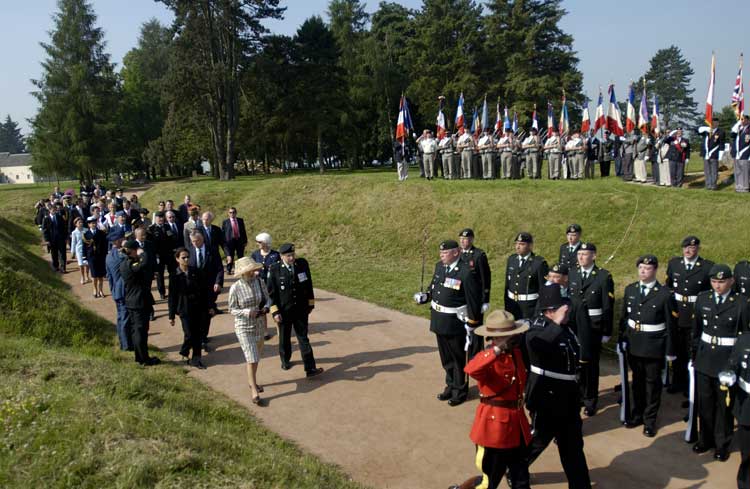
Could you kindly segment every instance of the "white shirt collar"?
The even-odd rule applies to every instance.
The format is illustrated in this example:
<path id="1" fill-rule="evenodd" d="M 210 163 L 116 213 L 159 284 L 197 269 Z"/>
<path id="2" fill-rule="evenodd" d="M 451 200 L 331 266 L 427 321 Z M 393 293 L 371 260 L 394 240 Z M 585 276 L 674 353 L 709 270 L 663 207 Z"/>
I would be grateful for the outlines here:
<path id="1" fill-rule="evenodd" d="M 460 259 L 461 258 L 457 259 L 452 263 L 449 265 L 448 266 L 448 271 L 451 271 L 456 267 L 460 260 Z"/>
<path id="2" fill-rule="evenodd" d="M 581 267 L 581 270 L 582 272 L 588 274 L 586 275 L 590 275 L 595 265 L 592 264 L 589 268 L 585 268 Z"/>
<path id="3" fill-rule="evenodd" d="M 648 290 L 652 289 L 655 285 L 656 284 L 656 280 L 653 280 L 653 281 L 646 283 L 639 281 L 639 286 L 646 286 L 647 290 Z"/>
<path id="4" fill-rule="evenodd" d="M 698 256 L 691 260 L 686 259 L 688 258 L 683 257 L 683 261 L 685 265 L 689 265 L 687 264 L 694 266 L 698 260 Z"/>

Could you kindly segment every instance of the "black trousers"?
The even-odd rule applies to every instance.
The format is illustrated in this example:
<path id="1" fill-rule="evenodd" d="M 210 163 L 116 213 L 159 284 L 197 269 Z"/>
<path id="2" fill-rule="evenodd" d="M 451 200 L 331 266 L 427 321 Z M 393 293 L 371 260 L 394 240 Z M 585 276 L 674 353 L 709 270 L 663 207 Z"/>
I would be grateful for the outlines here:
<path id="1" fill-rule="evenodd" d="M 671 182 L 673 187 L 681 187 L 684 175 L 684 171 L 685 163 L 681 161 L 669 160 L 669 166 Z"/>
<path id="2" fill-rule="evenodd" d="M 601 161 L 599 162 L 600 168 L 600 173 L 601 177 L 606 177 L 610 176 L 611 162 L 612 161 Z"/>
<path id="3" fill-rule="evenodd" d="M 181 315 L 180 318 L 184 336 L 182 345 L 179 352 L 181 356 L 190 357 L 192 352 L 192 358 L 197 359 L 201 357 L 202 332 L 204 328 L 203 324 L 207 315 L 207 311 L 203 310 L 195 310 L 186 315 Z"/>
<path id="4" fill-rule="evenodd" d="M 201 339 L 203 343 L 208 343 L 208 338 L 211 320 L 212 320 L 213 316 L 208 313 L 203 324 L 202 338 Z M 217 306 L 216 302 L 219 294 L 213 291 L 213 284 L 212 284 L 208 294 L 208 304 L 207 308 L 216 310 Z"/>
<path id="5" fill-rule="evenodd" d="M 446 335 L 436 334 L 437 338 L 437 343 L 441 364 L 445 372 L 445 385 L 444 394 L 450 394 L 452 399 L 461 400 L 465 400 L 468 395 L 468 376 L 464 373 L 464 368 L 467 362 L 468 352 L 464 351 L 465 339 L 465 334 L 459 335 Z"/>
<path id="6" fill-rule="evenodd" d="M 236 259 L 243 258 L 245 249 L 245 244 L 242 244 L 238 239 L 232 239 L 227 241 L 224 247 L 225 255 L 227 257 L 231 257 L 232 261 L 226 267 L 228 272 L 232 272 L 234 270 L 234 266 Z"/>
<path id="7" fill-rule="evenodd" d="M 135 355 L 135 361 L 140 364 L 146 363 L 149 359 L 147 340 L 148 339 L 150 307 L 136 309 L 128 307 L 128 320 L 130 327 L 131 343 L 133 347 Z"/>
<path id="8" fill-rule="evenodd" d="M 527 457 L 529 467 L 555 438 L 562 466 L 568 480 L 569 489 L 590 489 L 591 485 L 587 464 L 583 448 L 582 421 L 577 407 L 562 407 L 557 410 L 552 405 L 549 410 L 539 411 L 532 414 L 533 434 Z"/>
<path id="9" fill-rule="evenodd" d="M 527 301 L 516 301 L 508 297 L 505 300 L 505 309 L 513 314 L 513 315 L 517 320 L 524 319 L 531 319 L 534 317 L 537 303 L 537 300 Z"/>
<path id="10" fill-rule="evenodd" d="M 658 185 L 659 183 L 660 178 L 659 169 L 659 165 L 657 161 L 653 160 L 651 165 L 652 169 L 652 176 L 654 183 L 654 184 Z"/>
<path id="11" fill-rule="evenodd" d="M 750 489 L 750 426 L 746 425 L 738 425 L 738 429 L 735 436 L 736 436 L 741 456 L 741 460 L 737 475 L 737 485 L 738 489 Z"/>
<path id="12" fill-rule="evenodd" d="M 632 153 L 625 153 L 622 158 L 621 169 L 621 174 L 624 181 L 632 181 L 634 177 L 634 159 Z"/>
<path id="13" fill-rule="evenodd" d="M 49 251 L 51 255 L 52 263 L 53 267 L 57 272 L 57 270 L 66 271 L 67 251 L 66 247 L 66 243 L 63 239 L 63 241 L 53 241 L 49 243 Z"/>
<path id="14" fill-rule="evenodd" d="M 282 364 L 290 363 L 291 357 L 291 331 L 293 329 L 296 336 L 305 371 L 309 372 L 316 369 L 316 364 L 313 352 L 308 336 L 308 313 L 288 313 L 282 315 L 282 320 L 279 329 L 279 353 Z"/>
<path id="15" fill-rule="evenodd" d="M 632 384 L 633 408 L 630 414 L 632 420 L 643 420 L 645 426 L 654 430 L 661 399 L 662 381 L 661 373 L 664 366 L 664 359 L 660 359 L 641 357 L 629 354 L 628 360 L 632 371 Z"/>
<path id="16" fill-rule="evenodd" d="M 671 391 L 676 392 L 688 393 L 689 383 L 689 378 L 688 365 L 691 354 L 691 342 L 692 332 L 691 328 L 677 327 L 675 330 L 676 334 L 674 340 L 676 358 L 672 363 L 672 382 Z"/>
<path id="17" fill-rule="evenodd" d="M 585 408 L 596 411 L 598 402 L 598 393 L 599 387 L 601 344 L 602 334 L 601 329 L 596 329 L 592 328 L 589 333 L 591 342 L 590 351 L 591 356 L 588 362 L 582 365 L 580 380 L 581 395 Z"/>
<path id="18" fill-rule="evenodd" d="M 164 257 L 160 255 L 159 260 L 155 268 L 157 287 L 158 292 L 162 297 L 166 295 L 165 279 L 165 269 L 167 266 L 167 260 L 174 261 L 172 257 Z M 172 272 L 172 268 L 170 266 L 170 277 Z"/>
<path id="19" fill-rule="evenodd" d="M 718 450 L 728 450 L 731 441 L 734 422 L 731 408 L 726 405 L 726 391 L 722 391 L 717 378 L 695 371 L 697 404 L 699 420 L 699 442 L 706 447 L 714 447 Z"/>
<path id="20" fill-rule="evenodd" d="M 705 187 L 709 190 L 714 190 L 717 188 L 718 168 L 718 159 L 708 159 L 704 161 Z"/>
<path id="21" fill-rule="evenodd" d="M 530 487 L 529 472 L 526 457 L 527 447 L 523 444 L 517 448 L 505 449 L 477 446 L 475 463 L 482 475 L 475 478 L 472 484 L 465 484 L 461 486 L 496 489 L 504 476 L 508 474 L 511 489 L 526 489 Z"/>

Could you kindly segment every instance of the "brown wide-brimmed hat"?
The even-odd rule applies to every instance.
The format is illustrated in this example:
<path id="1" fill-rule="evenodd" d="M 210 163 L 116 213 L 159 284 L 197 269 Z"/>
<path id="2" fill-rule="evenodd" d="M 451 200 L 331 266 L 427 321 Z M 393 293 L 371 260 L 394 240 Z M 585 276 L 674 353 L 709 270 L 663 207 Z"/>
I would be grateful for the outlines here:
<path id="1" fill-rule="evenodd" d="M 257 270 L 263 269 L 263 265 L 256 262 L 248 257 L 244 257 L 237 260 L 235 264 L 235 275 L 241 276 L 246 273 L 251 272 Z"/>
<path id="2" fill-rule="evenodd" d="M 495 310 L 488 315 L 485 321 L 485 324 L 475 329 L 474 333 L 480 336 L 489 337 L 496 337 L 517 335 L 530 329 L 526 321 L 515 321 L 513 316 L 510 312 L 503 310 Z"/>

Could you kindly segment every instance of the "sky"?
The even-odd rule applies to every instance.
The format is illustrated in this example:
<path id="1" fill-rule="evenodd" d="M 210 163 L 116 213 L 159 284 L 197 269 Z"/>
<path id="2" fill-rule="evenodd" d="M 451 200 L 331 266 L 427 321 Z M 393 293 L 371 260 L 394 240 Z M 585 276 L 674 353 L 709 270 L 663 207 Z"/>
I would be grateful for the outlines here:
<path id="1" fill-rule="evenodd" d="M 595 102 L 600 85 L 605 91 L 609 83 L 614 83 L 618 100 L 626 99 L 629 81 L 638 79 L 647 71 L 649 60 L 657 50 L 674 44 L 679 47 L 696 72 L 691 83 L 700 111 L 705 105 L 712 50 L 717 57 L 715 106 L 719 108 L 729 103 L 738 67 L 738 56 L 743 49 L 750 57 L 750 36 L 747 31 L 750 20 L 750 0 L 723 0 L 713 3 L 696 0 L 669 1 L 645 0 L 616 1 L 612 0 L 563 0 L 563 6 L 568 13 L 561 22 L 561 28 L 574 37 L 574 48 L 580 60 L 579 67 L 584 77 L 584 89 L 587 96 Z M 29 128 L 28 119 L 34 116 L 38 107 L 31 93 L 35 88 L 30 80 L 40 76 L 44 52 L 39 43 L 48 41 L 57 0 L 0 0 L 2 19 L 0 38 L 2 69 L 0 73 L 0 118 L 9 114 L 27 135 Z M 141 24 L 154 17 L 166 24 L 173 18 L 163 4 L 151 0 L 93 0 L 92 4 L 98 16 L 98 25 L 104 29 L 108 52 L 119 68 L 126 52 L 136 45 Z M 292 35 L 303 21 L 311 15 L 325 16 L 328 0 L 280 0 L 287 9 L 284 20 L 268 22 L 268 27 L 275 33 Z M 420 8 L 422 0 L 401 0 L 402 5 L 412 8 Z M 369 13 L 375 11 L 380 0 L 364 0 Z M 750 94 L 749 74 L 744 74 L 745 88 Z"/>

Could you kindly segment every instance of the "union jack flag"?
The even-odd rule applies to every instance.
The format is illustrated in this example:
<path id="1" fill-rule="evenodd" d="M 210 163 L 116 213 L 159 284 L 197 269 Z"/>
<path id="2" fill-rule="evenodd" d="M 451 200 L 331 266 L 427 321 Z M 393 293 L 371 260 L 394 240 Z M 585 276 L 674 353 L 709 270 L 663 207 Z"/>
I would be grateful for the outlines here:
<path id="1" fill-rule="evenodd" d="M 742 76 L 743 62 L 743 56 L 741 53 L 740 58 L 740 65 L 734 88 L 732 96 L 732 106 L 735 110 L 736 115 L 739 120 L 744 113 L 744 92 Z"/>

